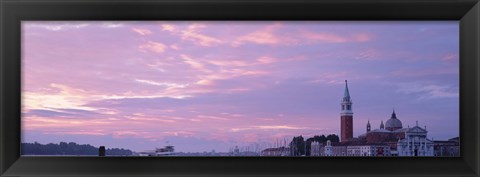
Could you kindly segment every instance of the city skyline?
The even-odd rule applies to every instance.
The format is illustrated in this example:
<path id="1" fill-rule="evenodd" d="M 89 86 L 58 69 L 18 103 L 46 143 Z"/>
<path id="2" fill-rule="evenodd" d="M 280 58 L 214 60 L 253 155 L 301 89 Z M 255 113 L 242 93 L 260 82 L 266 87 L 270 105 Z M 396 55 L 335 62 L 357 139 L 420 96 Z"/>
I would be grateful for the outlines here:
<path id="1" fill-rule="evenodd" d="M 310 137 L 316 135 L 340 134 L 340 103 L 343 96 L 345 80 L 348 80 L 350 94 L 353 101 L 353 137 L 366 132 L 367 120 L 375 130 L 382 121 L 386 121 L 394 110 L 405 126 L 426 125 L 429 138 L 440 139 L 450 139 L 459 135 L 459 63 L 458 59 L 459 41 L 458 22 L 449 21 L 441 22 L 201 22 L 39 22 L 22 22 L 22 65 L 23 79 L 22 142 L 56 143 L 63 141 L 91 144 L 96 146 L 121 147 L 137 151 L 148 150 L 166 145 L 167 141 L 179 151 L 200 152 L 214 150 L 227 152 L 230 147 L 287 139 L 297 136 Z"/>

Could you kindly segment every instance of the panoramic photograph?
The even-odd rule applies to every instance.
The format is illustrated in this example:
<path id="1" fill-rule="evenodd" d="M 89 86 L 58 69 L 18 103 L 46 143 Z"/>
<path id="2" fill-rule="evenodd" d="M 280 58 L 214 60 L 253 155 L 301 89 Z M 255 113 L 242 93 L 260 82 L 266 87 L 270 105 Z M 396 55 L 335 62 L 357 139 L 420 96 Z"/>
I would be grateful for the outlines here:
<path id="1" fill-rule="evenodd" d="M 22 79 L 21 156 L 148 156 L 153 157 L 180 156 L 293 156 L 317 158 L 342 156 L 355 157 L 398 157 L 407 156 L 460 157 L 459 116 L 459 21 L 453 21 L 249 21 L 23 21 L 21 25 Z"/>

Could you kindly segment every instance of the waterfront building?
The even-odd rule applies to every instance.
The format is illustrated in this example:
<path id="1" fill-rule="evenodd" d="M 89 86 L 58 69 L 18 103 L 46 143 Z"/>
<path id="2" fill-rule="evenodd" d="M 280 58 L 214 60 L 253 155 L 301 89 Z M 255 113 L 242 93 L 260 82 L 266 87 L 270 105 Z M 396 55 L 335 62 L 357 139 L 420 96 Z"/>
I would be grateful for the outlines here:
<path id="1" fill-rule="evenodd" d="M 389 144 L 384 143 L 368 143 L 364 141 L 356 139 L 351 139 L 350 141 L 342 142 L 331 142 L 328 140 L 325 144 L 317 142 L 312 142 L 311 149 L 311 156 L 391 156 L 391 152 Z"/>
<path id="2" fill-rule="evenodd" d="M 383 143 L 362 143 L 360 144 L 351 146 L 347 146 L 347 156 L 391 156 L 390 152 L 390 148 L 387 144 Z"/>
<path id="3" fill-rule="evenodd" d="M 323 156 L 321 152 L 322 150 L 323 144 L 319 142 L 315 141 L 311 143 L 310 146 L 310 156 L 321 156 L 321 155 Z M 323 151 L 325 151 L 324 149 Z"/>
<path id="4" fill-rule="evenodd" d="M 416 125 L 416 126 L 413 127 L 408 129 L 405 133 L 405 138 L 401 140 L 398 140 L 397 147 L 398 156 L 434 156 L 434 148 L 433 143 L 432 141 L 427 139 L 427 131 L 425 126 L 425 129 L 424 129 L 418 126 L 418 121 Z"/>
<path id="5" fill-rule="evenodd" d="M 433 141 L 434 145 L 434 155 L 437 156 L 458 156 L 460 155 L 459 138 L 460 137 L 458 137 L 447 140 Z"/>

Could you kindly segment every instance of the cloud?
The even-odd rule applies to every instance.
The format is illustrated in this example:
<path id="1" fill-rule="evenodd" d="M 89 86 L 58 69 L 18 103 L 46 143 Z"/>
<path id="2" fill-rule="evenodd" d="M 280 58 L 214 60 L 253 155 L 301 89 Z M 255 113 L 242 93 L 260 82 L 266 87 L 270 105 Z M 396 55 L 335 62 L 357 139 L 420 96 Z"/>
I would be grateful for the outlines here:
<path id="1" fill-rule="evenodd" d="M 220 120 L 231 120 L 228 118 L 215 116 L 201 115 L 196 116 L 199 118 L 205 119 Z"/>
<path id="2" fill-rule="evenodd" d="M 363 33 L 359 33 L 351 35 L 341 35 L 330 32 L 317 32 L 305 31 L 301 33 L 301 36 L 307 40 L 316 42 L 335 43 L 357 42 L 365 42 L 369 41 L 373 38 L 371 34 Z"/>
<path id="3" fill-rule="evenodd" d="M 208 63 L 216 66 L 227 67 L 233 68 L 251 66 L 265 64 L 269 64 L 278 62 L 280 60 L 269 56 L 262 56 L 258 58 L 257 57 L 256 61 L 240 60 L 231 60 L 227 59 L 223 60 L 207 60 Z"/>
<path id="4" fill-rule="evenodd" d="M 92 111 L 97 109 L 83 105 L 98 98 L 92 96 L 94 93 L 60 84 L 53 83 L 48 86 L 53 89 L 57 92 L 50 93 L 44 92 L 25 92 L 23 96 L 24 101 L 23 102 L 24 110 L 37 109 L 60 109 L 65 108 Z"/>
<path id="5" fill-rule="evenodd" d="M 165 24 L 161 25 L 162 32 L 163 31 L 175 32 L 176 28 L 174 25 L 168 24 Z"/>
<path id="6" fill-rule="evenodd" d="M 153 132 L 140 131 L 122 130 L 104 131 L 106 130 L 61 130 L 57 131 L 48 131 L 44 132 L 44 134 L 51 135 L 77 135 L 98 136 L 105 136 L 109 135 L 114 138 L 116 139 L 125 138 L 133 138 L 131 137 L 140 138 L 146 138 L 144 139 L 153 138 L 149 135 Z"/>
<path id="7" fill-rule="evenodd" d="M 219 113 L 222 115 L 224 115 L 234 117 L 242 117 L 246 116 L 242 114 L 237 114 L 222 112 L 224 113 Z"/>
<path id="8" fill-rule="evenodd" d="M 201 34 L 197 31 L 206 27 L 206 25 L 196 24 L 191 24 L 187 29 L 182 31 L 181 36 L 182 39 L 185 40 L 191 41 L 198 45 L 207 47 L 217 45 L 223 43 L 221 40 L 213 37 Z"/>
<path id="9" fill-rule="evenodd" d="M 447 67 L 441 67 L 435 68 L 421 69 L 423 70 L 418 69 L 404 68 L 400 68 L 396 70 L 391 72 L 392 75 L 398 77 L 417 77 L 415 78 L 429 76 L 448 75 L 458 75 L 459 73 L 458 68 L 449 66 Z"/>
<path id="10" fill-rule="evenodd" d="M 149 80 L 135 79 L 136 82 L 142 83 L 150 85 L 159 86 L 164 86 L 168 88 L 185 88 L 190 84 L 179 84 L 175 83 L 161 82 L 157 82 Z"/>
<path id="11" fill-rule="evenodd" d="M 300 127 L 285 125 L 268 125 L 264 126 L 253 126 L 254 128 L 261 129 L 265 129 L 263 130 L 268 129 L 294 129 L 292 130 L 300 129 L 304 129 L 307 127 Z"/>
<path id="12" fill-rule="evenodd" d="M 134 28 L 131 30 L 138 34 L 142 36 L 144 36 L 152 34 L 152 32 L 150 30 L 146 29 L 136 28 Z"/>
<path id="13" fill-rule="evenodd" d="M 282 26 L 280 23 L 275 23 L 277 24 L 270 25 L 266 27 L 256 31 L 239 37 L 235 40 L 233 41 L 231 45 L 235 47 L 240 46 L 246 43 L 251 43 L 267 45 L 291 45 L 297 43 L 297 40 L 294 39 L 289 37 L 276 35 L 275 32 L 277 30 Z"/>
<path id="14" fill-rule="evenodd" d="M 52 31 L 59 31 L 66 30 L 79 29 L 84 28 L 89 26 L 89 24 L 85 23 L 71 22 L 67 23 L 61 22 L 44 22 L 38 21 L 40 22 L 23 22 L 25 27 L 28 28 L 38 28 L 47 30 Z"/>
<path id="15" fill-rule="evenodd" d="M 56 109 L 52 108 L 50 109 L 32 109 L 24 112 L 25 116 L 29 117 L 33 116 L 40 117 L 59 117 L 84 118 L 90 118 L 92 117 L 102 115 L 96 112 L 78 109 Z"/>
<path id="16" fill-rule="evenodd" d="M 143 49 L 144 49 L 148 50 L 152 52 L 159 53 L 164 53 L 167 48 L 168 47 L 164 44 L 159 42 L 148 41 L 147 43 L 142 45 L 138 48 Z"/>
<path id="17" fill-rule="evenodd" d="M 248 66 L 252 64 L 242 60 L 208 60 L 207 62 L 214 65 L 218 66 L 235 67 L 239 67 Z"/>
<path id="18" fill-rule="evenodd" d="M 127 119 L 130 120 L 138 121 L 142 123 L 150 122 L 165 123 L 173 123 L 177 122 L 176 120 L 166 119 L 157 118 L 153 117 L 143 116 L 128 116 Z"/>
<path id="19" fill-rule="evenodd" d="M 81 135 L 98 136 L 103 136 L 107 135 L 107 133 L 99 131 L 85 130 L 81 131 L 81 130 L 79 131 L 62 131 L 48 132 L 48 131 L 43 133 L 49 135 Z"/>
<path id="20" fill-rule="evenodd" d="M 128 93 L 130 94 L 117 95 L 113 95 L 103 96 L 103 99 L 106 100 L 112 100 L 131 99 L 150 99 L 163 98 L 182 99 L 193 97 L 191 95 L 181 94 L 180 93 L 176 94 L 163 94 L 159 93 L 147 94 L 132 94 Z"/>
<path id="21" fill-rule="evenodd" d="M 197 85 L 204 85 L 209 86 L 214 85 L 214 81 L 206 79 L 202 79 L 196 82 Z"/>
<path id="22" fill-rule="evenodd" d="M 260 63 L 264 64 L 268 64 L 277 62 L 277 59 L 271 57 L 265 56 L 263 56 L 261 57 L 256 60 Z"/>
<path id="23" fill-rule="evenodd" d="M 341 35 L 334 32 L 314 32 L 310 31 L 302 30 L 295 32 L 295 35 L 287 33 L 285 34 L 278 34 L 281 30 L 282 24 L 276 23 L 258 30 L 239 37 L 230 44 L 235 47 L 242 45 L 246 43 L 252 43 L 266 45 L 295 45 L 315 42 L 332 43 L 360 42 L 367 42 L 373 40 L 373 35 L 368 33 L 358 33 L 347 35 Z"/>
<path id="24" fill-rule="evenodd" d="M 308 127 L 301 127 L 289 125 L 264 125 L 260 126 L 252 126 L 241 128 L 231 128 L 230 130 L 231 132 L 235 132 L 249 130 L 294 130 L 307 129 L 311 129 Z"/>
<path id="25" fill-rule="evenodd" d="M 398 87 L 396 91 L 397 92 L 405 94 L 417 94 L 419 95 L 418 99 L 422 100 L 423 99 L 427 99 L 448 98 L 458 98 L 459 96 L 458 88 L 450 86 L 445 85 L 429 84 L 414 82 L 410 83 L 403 83 L 393 84 Z"/>
<path id="26" fill-rule="evenodd" d="M 166 132 L 162 132 L 162 134 L 170 135 L 171 136 L 175 136 L 190 137 L 194 135 L 195 135 L 195 133 L 188 131 L 164 131 Z"/>
<path id="27" fill-rule="evenodd" d="M 170 45 L 170 48 L 176 50 L 180 50 L 180 47 L 178 45 L 172 44 L 174 45 Z"/>
<path id="28" fill-rule="evenodd" d="M 457 61 L 459 57 L 458 54 L 450 53 L 452 54 L 448 54 L 443 57 L 442 58 L 443 61 L 447 61 L 452 62 Z"/>
<path id="29" fill-rule="evenodd" d="M 106 23 L 102 23 L 101 27 L 104 28 L 119 28 L 124 26 L 124 24 L 122 23 L 104 22 Z"/>
<path id="30" fill-rule="evenodd" d="M 47 117 L 59 117 L 72 116 L 73 114 L 57 111 L 47 110 L 37 109 L 33 109 L 26 112 L 23 114 L 26 116 L 30 116 Z"/>
<path id="31" fill-rule="evenodd" d="M 236 77 L 245 76 L 256 76 L 265 75 L 269 73 L 270 72 L 260 70 L 256 70 L 238 69 L 226 69 L 221 71 L 223 74 L 227 74 L 226 75 L 222 75 L 222 74 L 215 76 L 216 75 L 209 76 L 212 78 L 217 78 L 221 79 L 224 78 L 224 79 Z"/>
<path id="32" fill-rule="evenodd" d="M 352 36 L 353 41 L 360 42 L 365 42 L 369 41 L 373 39 L 373 36 L 371 34 L 363 33 L 359 33 Z"/>
<path id="33" fill-rule="evenodd" d="M 30 116 L 32 117 L 26 117 L 22 118 L 22 122 L 26 129 L 32 130 L 33 129 L 47 130 L 51 131 L 61 129 L 69 129 L 71 130 L 76 128 L 78 129 L 82 129 L 86 127 L 104 126 L 112 124 L 112 122 L 110 121 L 94 119 L 85 120 L 81 119 L 77 119 L 73 120 L 71 118 L 53 117 L 49 118 L 45 117 Z"/>
<path id="34" fill-rule="evenodd" d="M 302 34 L 304 38 L 320 42 L 339 43 L 347 42 L 349 40 L 344 37 L 340 36 L 330 33 L 325 33 L 305 32 Z"/>
<path id="35" fill-rule="evenodd" d="M 195 60 L 189 56 L 185 54 L 183 54 L 179 56 L 181 56 L 181 58 L 185 61 L 183 62 L 189 65 L 193 68 L 201 71 L 207 72 L 210 70 L 206 69 L 205 65 Z"/>

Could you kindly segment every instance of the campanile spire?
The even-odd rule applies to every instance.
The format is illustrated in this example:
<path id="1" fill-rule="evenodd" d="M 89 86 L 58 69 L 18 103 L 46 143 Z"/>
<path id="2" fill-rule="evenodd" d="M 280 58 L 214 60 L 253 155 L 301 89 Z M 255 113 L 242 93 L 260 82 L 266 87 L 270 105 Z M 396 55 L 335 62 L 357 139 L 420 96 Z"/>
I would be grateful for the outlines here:
<path id="1" fill-rule="evenodd" d="M 350 101 L 350 96 L 348 86 L 347 80 L 345 80 L 345 87 L 343 100 L 346 101 Z"/>
<path id="2" fill-rule="evenodd" d="M 347 80 L 345 80 L 345 88 L 343 98 L 341 102 L 341 141 L 346 141 L 353 138 L 353 119 L 352 102 L 349 91 L 348 86 Z"/>
<path id="3" fill-rule="evenodd" d="M 347 80 L 345 80 L 345 86 L 344 95 L 341 104 L 341 114 L 342 116 L 347 115 L 353 115 L 352 108 L 352 104 L 351 98 L 349 92 Z"/>

